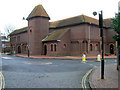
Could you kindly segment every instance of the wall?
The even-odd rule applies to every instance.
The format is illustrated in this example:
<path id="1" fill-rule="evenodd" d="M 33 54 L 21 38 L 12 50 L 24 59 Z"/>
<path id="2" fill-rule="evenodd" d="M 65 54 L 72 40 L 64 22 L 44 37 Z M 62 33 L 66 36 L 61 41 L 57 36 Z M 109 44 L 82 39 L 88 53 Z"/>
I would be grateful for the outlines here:
<path id="1" fill-rule="evenodd" d="M 37 17 L 39 18 L 34 18 L 29 20 L 29 31 L 31 30 L 31 32 L 29 32 L 29 39 L 30 49 L 30 54 L 33 55 L 38 55 L 36 54 L 40 55 L 44 53 L 41 52 L 43 51 L 42 47 L 43 49 L 42 45 L 42 41 L 41 43 L 42 39 L 43 39 L 48 35 L 49 31 L 48 28 L 49 30 L 49 25 L 48 18 Z"/>
<path id="2" fill-rule="evenodd" d="M 71 49 L 70 36 L 70 31 L 70 30 L 66 32 L 68 33 L 65 33 L 59 40 L 61 41 L 57 42 L 53 42 L 49 43 L 51 42 L 47 43 L 44 43 L 44 45 L 47 45 L 47 55 L 52 56 L 62 56 L 71 55 Z M 51 45 L 53 45 L 53 49 L 51 52 Z M 56 52 L 55 49 L 55 44 L 56 46 Z M 65 43 L 66 47 L 64 47 L 64 45 Z"/>
<path id="3" fill-rule="evenodd" d="M 22 49 L 24 48 L 24 45 L 27 49 L 28 36 L 28 33 L 26 32 L 24 33 L 23 33 L 11 36 L 10 39 L 10 43 L 12 46 L 11 47 L 11 51 L 15 53 L 18 53 L 18 48 L 20 45 L 21 49 L 21 53 L 27 53 L 27 50 Z"/>

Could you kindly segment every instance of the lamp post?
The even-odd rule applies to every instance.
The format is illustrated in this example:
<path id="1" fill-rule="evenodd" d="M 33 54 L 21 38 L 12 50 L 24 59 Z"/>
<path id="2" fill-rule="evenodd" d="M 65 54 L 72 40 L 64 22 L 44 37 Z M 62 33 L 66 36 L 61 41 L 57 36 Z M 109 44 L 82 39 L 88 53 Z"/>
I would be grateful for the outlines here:
<path id="1" fill-rule="evenodd" d="M 101 10 L 99 13 L 99 24 L 100 32 L 100 36 L 102 39 L 102 53 L 101 66 L 101 79 L 104 79 L 104 42 L 103 29 L 103 12 Z M 94 17 L 96 14 L 97 16 L 97 12 L 93 12 Z"/>

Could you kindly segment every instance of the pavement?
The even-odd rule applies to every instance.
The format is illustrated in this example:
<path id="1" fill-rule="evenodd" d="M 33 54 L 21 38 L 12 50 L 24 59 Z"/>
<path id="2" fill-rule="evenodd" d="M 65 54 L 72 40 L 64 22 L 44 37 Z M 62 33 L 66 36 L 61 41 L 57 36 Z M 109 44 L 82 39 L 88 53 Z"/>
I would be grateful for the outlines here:
<path id="1" fill-rule="evenodd" d="M 104 76 L 105 78 L 103 80 L 99 77 L 101 77 L 100 74 L 101 76 L 100 71 L 100 67 L 98 67 L 94 68 L 92 72 L 89 77 L 90 88 L 91 87 L 93 89 L 98 89 L 98 88 L 100 89 L 105 88 L 109 89 L 107 88 L 113 88 L 118 90 L 118 89 L 120 90 L 120 79 L 119 81 L 120 75 L 120 71 L 117 71 L 116 67 L 118 67 L 114 64 L 109 64 L 111 65 L 105 65 L 105 76 Z M 82 57 L 76 56 L 65 56 L 57 57 L 47 56 L 43 56 L 37 55 L 28 57 L 27 55 L 23 54 L 17 54 L 14 56 L 17 56 L 27 58 L 35 58 L 50 59 L 70 59 L 74 60 L 75 59 L 80 59 L 78 60 L 82 59 Z M 89 56 L 91 57 L 87 57 L 87 59 L 96 59 L 97 62 L 97 56 Z M 116 58 L 116 56 L 112 55 L 111 56 L 107 56 L 103 57 L 108 59 L 111 58 Z"/>
<path id="2" fill-rule="evenodd" d="M 32 55 L 31 57 L 31 55 L 28 57 L 28 55 L 26 54 L 16 54 L 13 56 L 25 57 L 26 58 L 35 58 L 48 59 L 82 59 L 82 56 L 60 56 L 58 57 L 52 56 L 38 55 Z M 114 55 L 110 55 L 112 56 L 105 56 L 103 57 L 108 59 L 111 58 L 118 58 Z M 86 57 L 86 59 L 96 59 L 97 61 L 97 56 L 88 56 L 90 57 Z"/>
<path id="3" fill-rule="evenodd" d="M 110 89 L 114 89 L 112 88 L 119 90 L 120 90 L 120 80 L 119 82 L 120 75 L 120 71 L 119 71 L 115 68 L 118 67 L 114 64 L 110 64 L 112 65 L 105 65 L 105 69 L 104 73 L 105 71 L 104 78 L 105 79 L 101 79 L 101 68 L 99 67 L 95 68 L 92 72 L 92 73 L 89 78 L 90 87 L 93 89 L 98 89 L 96 88 L 103 89 L 103 88 Z"/>

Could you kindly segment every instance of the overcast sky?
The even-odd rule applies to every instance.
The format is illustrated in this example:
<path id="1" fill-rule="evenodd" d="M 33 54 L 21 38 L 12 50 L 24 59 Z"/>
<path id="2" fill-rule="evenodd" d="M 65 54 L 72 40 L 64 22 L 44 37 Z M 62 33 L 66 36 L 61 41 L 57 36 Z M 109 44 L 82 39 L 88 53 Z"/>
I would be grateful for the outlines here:
<path id="1" fill-rule="evenodd" d="M 79 15 L 83 14 L 91 17 L 98 18 L 98 16 L 94 17 L 92 14 L 93 11 L 98 11 L 103 10 L 103 17 L 105 18 L 109 18 L 114 17 L 115 13 L 118 12 L 118 1 L 120 0 L 1 0 L 0 3 L 0 31 L 3 33 L 6 26 L 11 25 L 15 26 L 16 29 L 21 28 L 27 26 L 27 21 L 22 19 L 24 16 L 26 19 L 29 14 L 33 9 L 36 5 L 41 4 L 42 4 L 45 9 L 50 17 L 52 19 L 49 21 L 54 21 L 63 19 Z"/>

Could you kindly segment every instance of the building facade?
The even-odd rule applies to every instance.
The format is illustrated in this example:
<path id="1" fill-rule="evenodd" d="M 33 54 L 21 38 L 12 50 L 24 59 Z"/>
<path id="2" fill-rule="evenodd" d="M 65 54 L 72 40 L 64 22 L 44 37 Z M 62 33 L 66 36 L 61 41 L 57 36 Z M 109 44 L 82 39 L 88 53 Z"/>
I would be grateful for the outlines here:
<path id="1" fill-rule="evenodd" d="M 85 15 L 81 15 L 69 18 L 66 19 L 53 22 L 49 22 L 50 18 L 46 11 L 45 10 L 42 5 L 37 5 L 32 11 L 27 18 L 28 22 L 28 27 L 26 27 L 16 30 L 9 35 L 10 37 L 11 47 L 12 52 L 24 54 L 27 54 L 29 50 L 29 54 L 32 55 L 40 55 L 59 56 L 64 56 L 69 55 L 76 56 L 80 56 L 84 53 L 89 56 L 96 55 L 100 53 L 101 53 L 101 41 L 99 25 L 99 21 L 96 19 Z M 115 42 L 113 38 L 112 37 L 116 34 L 113 29 L 110 28 L 110 26 L 112 22 L 110 19 L 104 19 L 103 31 L 104 35 L 104 54 L 108 55 L 111 54 L 116 54 Z"/>
<path id="2" fill-rule="evenodd" d="M 3 53 L 7 53 L 10 52 L 10 42 L 9 38 L 8 38 L 5 36 L 1 36 L 1 44 L 2 48 L 1 52 Z"/>

